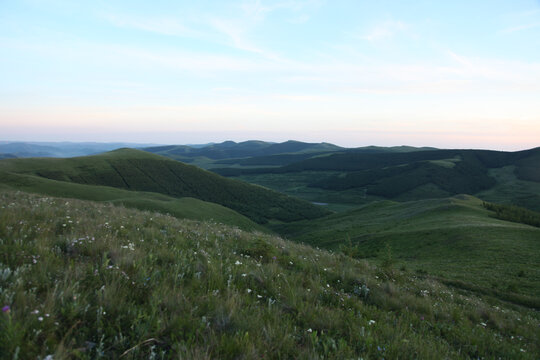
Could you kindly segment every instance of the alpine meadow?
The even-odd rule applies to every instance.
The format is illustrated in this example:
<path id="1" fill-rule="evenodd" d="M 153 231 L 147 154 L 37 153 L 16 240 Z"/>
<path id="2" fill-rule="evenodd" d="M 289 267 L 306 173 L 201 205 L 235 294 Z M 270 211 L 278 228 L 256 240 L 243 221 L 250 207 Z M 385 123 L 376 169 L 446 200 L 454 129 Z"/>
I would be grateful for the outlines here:
<path id="1" fill-rule="evenodd" d="M 0 309 L 0 360 L 137 359 L 304 359 L 308 360 L 427 359 L 540 359 L 540 30 L 540 4 L 537 0 L 432 2 L 340 0 L 248 0 L 181 2 L 22 0 L 0 4 Z"/>

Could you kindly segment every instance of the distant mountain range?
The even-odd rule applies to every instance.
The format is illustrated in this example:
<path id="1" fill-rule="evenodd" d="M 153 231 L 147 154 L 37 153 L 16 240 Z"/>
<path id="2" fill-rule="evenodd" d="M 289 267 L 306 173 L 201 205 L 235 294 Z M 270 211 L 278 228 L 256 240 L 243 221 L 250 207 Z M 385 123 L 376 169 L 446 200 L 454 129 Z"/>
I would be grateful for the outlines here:
<path id="1" fill-rule="evenodd" d="M 233 141 L 227 141 L 217 144 L 211 144 L 206 146 L 198 147 L 183 145 L 177 145 L 142 148 L 146 151 L 166 156 L 179 160 L 189 160 L 198 157 L 205 157 L 214 160 L 263 156 L 288 153 L 307 153 L 337 151 L 345 148 L 327 143 L 308 143 L 290 140 L 282 143 L 275 143 L 253 140 L 238 143 Z"/>
<path id="2" fill-rule="evenodd" d="M 127 147 L 140 149 L 186 162 L 192 162 L 197 158 L 202 157 L 215 160 L 264 156 L 280 154 L 326 152 L 346 149 L 336 145 L 325 143 L 306 143 L 292 140 L 281 143 L 268 142 L 255 140 L 241 142 L 227 141 L 220 143 L 177 145 L 162 145 L 119 142 L 108 143 L 92 142 L 42 142 L 0 141 L 0 158 L 29 157 L 68 157 L 92 155 Z M 407 151 L 418 150 L 418 148 L 404 146 L 389 148 L 370 146 L 363 148 L 366 152 Z"/>

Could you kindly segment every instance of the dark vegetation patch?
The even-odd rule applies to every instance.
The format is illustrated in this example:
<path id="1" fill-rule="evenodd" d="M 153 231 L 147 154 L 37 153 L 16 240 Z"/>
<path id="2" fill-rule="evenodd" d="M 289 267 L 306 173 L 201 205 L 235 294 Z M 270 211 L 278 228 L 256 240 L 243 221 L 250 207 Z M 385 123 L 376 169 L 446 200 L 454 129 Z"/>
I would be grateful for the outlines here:
<path id="1" fill-rule="evenodd" d="M 487 209 L 494 212 L 493 216 L 498 219 L 521 223 L 537 227 L 540 227 L 540 213 L 533 211 L 520 207 L 513 205 L 496 204 L 485 202 L 483 202 L 483 206 Z"/>
<path id="2" fill-rule="evenodd" d="M 495 197 L 506 197 L 507 201 L 538 210 L 540 197 L 534 190 L 534 184 L 520 183 L 519 193 L 508 192 L 507 186 L 496 188 L 500 181 L 505 181 L 492 175 L 490 171 L 511 167 L 515 178 L 520 181 L 533 182 L 540 182 L 540 147 L 530 150 L 511 152 L 480 150 L 432 150 L 401 152 L 381 151 L 369 152 L 358 149 L 349 149 L 336 152 L 329 152 L 280 166 L 280 160 L 286 161 L 282 155 L 267 158 L 269 163 L 257 165 L 257 158 L 252 158 L 230 161 L 231 167 L 221 167 L 217 164 L 209 170 L 228 177 L 239 177 L 313 201 L 332 202 L 320 200 L 328 196 L 341 199 L 337 203 L 348 204 L 346 191 L 363 191 L 363 199 L 355 199 L 356 203 L 361 204 L 382 198 L 401 200 L 412 200 L 426 198 L 442 197 L 464 193 L 474 195 L 497 188 L 490 196 Z M 285 178 L 292 177 L 300 179 L 300 174 L 318 173 L 316 177 L 306 176 L 303 183 L 296 182 L 288 188 L 282 185 Z M 257 167 L 237 167 L 242 163 Z M 303 154 L 295 156 L 307 156 Z"/>
<path id="3" fill-rule="evenodd" d="M 486 169 L 467 162 L 461 161 L 451 168 L 444 167 L 428 162 L 418 162 L 402 166 L 397 166 L 388 168 L 367 170 L 347 173 L 343 176 L 335 176 L 314 182 L 308 186 L 332 190 L 345 190 L 353 188 L 366 188 L 368 194 L 392 198 L 426 184 L 434 184 L 444 191 L 453 194 L 467 193 L 472 194 L 491 187 L 495 184 L 495 180 L 488 176 Z"/>

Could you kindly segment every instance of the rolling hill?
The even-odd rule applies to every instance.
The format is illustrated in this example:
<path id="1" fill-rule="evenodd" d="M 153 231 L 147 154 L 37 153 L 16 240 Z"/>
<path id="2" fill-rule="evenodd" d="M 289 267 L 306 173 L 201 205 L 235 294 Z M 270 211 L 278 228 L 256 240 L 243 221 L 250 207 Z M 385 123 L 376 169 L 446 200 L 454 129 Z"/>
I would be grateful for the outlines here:
<path id="1" fill-rule="evenodd" d="M 295 155 L 333 152 L 344 148 L 328 143 L 308 143 L 290 140 L 282 143 L 273 143 L 255 140 L 236 143 L 233 141 L 226 141 L 222 143 L 208 145 L 201 147 L 195 147 L 184 145 L 177 145 L 141 148 L 143 150 L 161 155 L 188 163 L 192 163 L 204 168 L 209 168 L 224 161 L 235 163 L 241 159 L 256 157 L 265 157 L 280 154 L 297 154 Z"/>
<path id="2" fill-rule="evenodd" d="M 157 193 L 176 198 L 189 197 L 222 205 L 244 215 L 254 221 L 260 223 L 271 221 L 289 221 L 314 218 L 328 214 L 328 211 L 302 200 L 297 199 L 257 186 L 235 180 L 227 179 L 213 173 L 160 156 L 139 150 L 122 149 L 100 155 L 63 159 L 49 158 L 7 159 L 0 161 L 0 173 L 30 175 L 57 181 L 58 187 L 65 183 L 71 183 L 112 187 L 127 190 Z M 10 186 L 16 186 L 16 181 L 12 181 Z"/>
<path id="3" fill-rule="evenodd" d="M 426 272 L 445 279 L 474 285 L 486 292 L 495 292 L 504 297 L 524 296 L 540 299 L 540 257 L 532 254 L 540 254 L 540 228 L 522 224 L 500 220 L 493 217 L 493 213 L 484 208 L 481 200 L 467 195 L 460 195 L 452 198 L 413 201 L 400 203 L 391 201 L 374 202 L 354 210 L 331 215 L 312 222 L 303 221 L 274 227 L 276 231 L 290 239 L 304 243 L 329 249 L 351 251 L 359 258 L 385 258 L 389 246 L 393 259 L 422 273 Z"/>
<path id="4" fill-rule="evenodd" d="M 180 161 L 193 164 L 206 169 L 219 168 L 225 165 L 237 168 L 259 166 L 283 166 L 319 156 L 350 151 L 367 154 L 382 153 L 396 153 L 435 150 L 435 148 L 423 147 L 400 146 L 388 147 L 369 146 L 350 149 L 341 147 L 328 143 L 309 143 L 291 140 L 281 143 L 272 143 L 254 140 L 237 143 L 232 141 L 226 141 L 222 143 L 198 146 L 188 145 L 175 145 L 140 148 L 146 151 L 162 155 Z"/>
<path id="5" fill-rule="evenodd" d="M 122 358 L 241 359 L 285 359 L 474 358 L 537 359 L 540 355 L 539 311 L 500 300 L 497 296 L 448 285 L 429 275 L 394 269 L 284 240 L 267 234 L 246 232 L 220 224 L 183 220 L 157 213 L 146 212 L 87 201 L 32 195 L 21 192 L 0 191 L 0 307 L 0 357 L 8 359 Z"/>
<path id="6" fill-rule="evenodd" d="M 171 215 L 180 218 L 204 221 L 213 221 L 238 227 L 245 230 L 252 230 L 267 231 L 265 228 L 231 209 L 217 204 L 187 197 L 177 198 L 157 193 L 126 190 L 107 186 L 89 185 L 54 180 L 32 175 L 0 172 L 0 189 L 18 190 L 52 196 L 106 202 L 116 205 L 123 206 L 145 210 L 149 210 Z"/>
<path id="7" fill-rule="evenodd" d="M 219 159 L 240 158 L 288 153 L 335 151 L 344 148 L 328 143 L 308 143 L 290 140 L 282 143 L 273 143 L 254 140 L 237 143 L 233 141 L 224 141 L 226 142 L 196 148 L 185 145 L 177 145 L 142 148 L 146 151 L 167 156 L 206 157 L 214 160 Z"/>
<path id="8" fill-rule="evenodd" d="M 403 201 L 433 198 L 441 198 L 463 193 L 478 196 L 485 200 L 520 205 L 535 210 L 540 210 L 540 147 L 529 150 L 514 152 L 504 152 L 481 150 L 430 150 L 406 152 L 362 152 L 355 149 L 333 153 L 321 154 L 281 166 L 276 162 L 267 164 L 272 166 L 241 168 L 236 167 L 212 168 L 211 170 L 224 176 L 237 177 L 250 182 L 260 184 L 313 202 L 361 204 L 376 200 L 387 199 Z M 287 179 L 296 179 L 288 187 Z"/>

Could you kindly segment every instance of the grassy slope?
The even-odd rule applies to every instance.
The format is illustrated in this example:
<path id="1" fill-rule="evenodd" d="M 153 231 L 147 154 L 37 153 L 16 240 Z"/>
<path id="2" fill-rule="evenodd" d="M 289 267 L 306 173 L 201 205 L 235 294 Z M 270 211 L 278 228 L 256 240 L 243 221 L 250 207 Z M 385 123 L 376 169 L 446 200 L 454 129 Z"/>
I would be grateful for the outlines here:
<path id="1" fill-rule="evenodd" d="M 10 311 L 0 313 L 0 358 L 37 358 L 52 354 L 56 358 L 155 358 L 239 359 L 284 358 L 312 359 L 391 358 L 513 358 L 534 359 L 540 356 L 539 316 L 536 312 L 448 287 L 430 278 L 420 278 L 411 273 L 385 270 L 343 255 L 333 254 L 258 233 L 249 233 L 217 224 L 188 221 L 153 213 L 118 208 L 93 202 L 39 197 L 22 193 L 0 193 L 0 306 L 10 306 Z M 371 290 L 362 291 L 362 284 Z"/>
<path id="2" fill-rule="evenodd" d="M 328 212 L 307 202 L 289 197 L 261 187 L 234 180 L 224 178 L 210 172 L 156 155 L 137 150 L 123 149 L 99 155 L 66 159 L 48 159 L 43 158 L 27 159 L 12 159 L 0 161 L 0 172 L 36 175 L 54 180 L 91 185 L 109 186 L 128 190 L 154 192 L 174 197 L 191 197 L 225 206 L 242 214 L 257 222 L 263 223 L 271 219 L 286 221 L 320 217 Z"/>
<path id="3" fill-rule="evenodd" d="M 114 204 L 145 210 L 150 210 L 170 214 L 176 217 L 197 220 L 213 220 L 225 224 L 234 225 L 246 230 L 258 230 L 263 231 L 263 227 L 255 223 L 246 217 L 230 209 L 220 205 L 192 198 L 176 198 L 156 193 L 125 190 L 111 187 L 63 182 L 30 175 L 7 173 L 0 172 L 0 186 L 9 189 L 13 189 L 53 196 L 57 196 L 87 200 L 110 202 Z"/>
<path id="4" fill-rule="evenodd" d="M 506 204 L 514 204 L 528 208 L 536 211 L 540 211 L 540 182 L 536 182 L 519 179 L 515 174 L 516 166 L 507 166 L 502 168 L 490 169 L 490 175 L 497 180 L 497 184 L 492 188 L 478 193 L 477 196 L 491 202 Z"/>
<path id="5" fill-rule="evenodd" d="M 520 294 L 528 296 L 540 297 L 540 228 L 503 221 L 490 217 L 490 212 L 483 208 L 481 200 L 468 196 L 458 196 L 453 198 L 396 203 L 389 201 L 376 202 L 355 210 L 329 216 L 310 223 L 301 222 L 284 225 L 275 229 L 292 239 L 321 247 L 337 249 L 350 238 L 353 245 L 357 244 L 359 255 L 367 257 L 382 256 L 385 249 L 385 244 L 389 244 L 394 257 L 412 268 L 449 279 L 463 281 L 477 285 L 485 289 L 495 290 L 505 294 Z"/>

